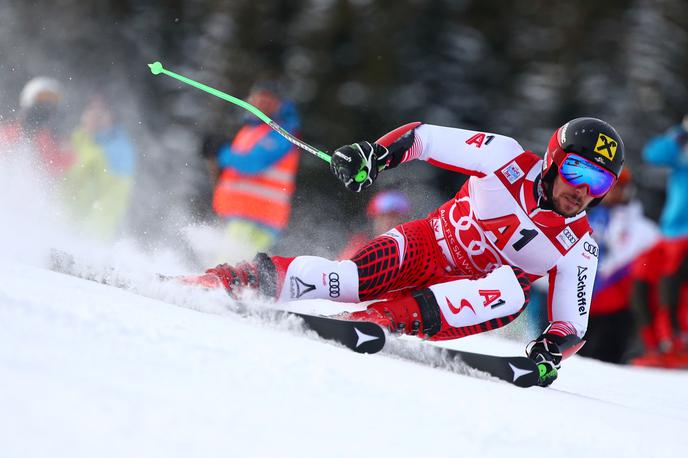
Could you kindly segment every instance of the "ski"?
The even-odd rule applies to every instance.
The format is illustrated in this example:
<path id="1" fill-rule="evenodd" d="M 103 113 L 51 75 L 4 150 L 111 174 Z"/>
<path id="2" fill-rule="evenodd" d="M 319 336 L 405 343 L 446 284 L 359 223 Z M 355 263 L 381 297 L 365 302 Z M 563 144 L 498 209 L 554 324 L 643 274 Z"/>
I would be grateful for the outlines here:
<path id="1" fill-rule="evenodd" d="M 302 321 L 305 329 L 312 331 L 321 339 L 337 342 L 358 353 L 365 353 L 370 354 L 379 352 L 384 347 L 386 339 L 384 330 L 378 325 L 371 322 L 346 320 L 337 318 L 289 311 L 273 308 L 256 310 L 238 301 L 231 310 L 241 316 L 253 316 L 266 315 L 266 318 L 273 317 L 280 319 L 295 317 Z M 84 269 L 74 256 L 62 251 L 54 250 L 51 254 L 51 262 L 50 269 L 57 272 L 111 286 L 156 299 L 133 288 L 126 280 L 118 277 L 112 268 L 102 269 L 90 268 Z M 222 288 L 221 283 L 201 282 L 202 276 L 169 276 L 158 274 L 155 280 L 165 283 L 170 282 L 176 282 L 182 285 L 196 286 L 211 289 L 218 287 Z"/>
<path id="2" fill-rule="evenodd" d="M 324 316 L 274 309 L 254 310 L 245 304 L 238 303 L 232 311 L 242 316 L 253 316 L 265 313 L 285 319 L 291 316 L 301 320 L 305 329 L 311 330 L 322 339 L 336 342 L 358 353 L 376 353 L 382 350 L 386 342 L 386 334 L 382 327 L 375 323 L 366 321 L 357 321 L 342 319 L 335 316 Z M 537 384 L 539 379 L 537 365 L 527 357 L 505 357 L 441 348 L 447 359 L 456 361 L 476 370 L 481 371 L 519 387 L 529 387 Z M 128 290 L 135 293 L 142 294 L 132 289 L 127 281 L 118 278 L 111 268 L 105 275 L 97 269 L 76 269 L 77 263 L 73 255 L 55 250 L 52 254 L 51 269 L 58 272 Z M 176 281 L 185 284 L 211 288 L 216 286 L 197 281 L 200 277 L 178 277 L 158 275 L 156 279 L 163 282 Z"/>
<path id="3" fill-rule="evenodd" d="M 443 349 L 449 359 L 453 359 L 463 363 L 472 368 L 489 374 L 495 377 L 519 387 L 529 387 L 537 385 L 539 378 L 539 372 L 536 363 L 532 360 L 524 356 L 499 356 L 448 349 Z"/>
<path id="4" fill-rule="evenodd" d="M 382 327 L 372 322 L 343 320 L 331 317 L 284 311 L 282 313 L 300 318 L 304 323 L 307 329 L 313 331 L 322 339 L 334 341 L 341 344 L 358 353 L 366 353 L 370 354 L 379 352 L 384 347 L 386 339 Z"/>

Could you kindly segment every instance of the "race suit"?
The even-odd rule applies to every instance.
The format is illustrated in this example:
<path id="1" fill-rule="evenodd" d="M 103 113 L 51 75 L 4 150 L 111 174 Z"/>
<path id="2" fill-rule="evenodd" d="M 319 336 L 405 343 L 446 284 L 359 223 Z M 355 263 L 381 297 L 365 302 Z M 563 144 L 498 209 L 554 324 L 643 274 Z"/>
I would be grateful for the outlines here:
<path id="1" fill-rule="evenodd" d="M 290 258 L 275 258 L 280 276 L 277 297 L 283 301 L 320 298 L 344 302 L 357 302 L 375 299 L 388 299 L 424 288 L 434 296 L 441 313 L 442 329 L 430 336 L 431 340 L 452 339 L 502 326 L 515 318 L 527 303 L 527 295 L 509 265 L 522 269 L 529 280 L 549 275 L 548 307 L 550 324 L 547 332 L 558 335 L 582 337 L 586 332 L 598 253 L 585 212 L 568 219 L 543 206 L 544 193 L 541 182 L 542 160 L 534 153 L 523 149 L 516 140 L 502 135 L 416 123 L 392 132 L 378 141 L 391 149 L 405 141 L 400 162 L 422 160 L 436 166 L 470 175 L 469 179 L 454 197 L 424 219 L 402 224 L 371 241 L 349 260 L 333 261 L 313 256 Z"/>

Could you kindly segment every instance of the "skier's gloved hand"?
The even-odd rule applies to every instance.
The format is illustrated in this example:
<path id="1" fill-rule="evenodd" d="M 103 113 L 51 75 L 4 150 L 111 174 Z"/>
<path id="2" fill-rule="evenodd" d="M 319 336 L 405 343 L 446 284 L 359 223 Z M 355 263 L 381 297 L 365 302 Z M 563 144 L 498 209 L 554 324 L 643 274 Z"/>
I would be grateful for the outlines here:
<path id="1" fill-rule="evenodd" d="M 377 176 L 379 171 L 384 168 L 385 161 L 390 152 L 385 147 L 377 144 L 364 141 L 350 145 L 344 146 L 337 149 L 332 156 L 331 164 L 331 169 L 334 174 L 350 191 L 358 192 L 372 185 Z"/>
<path id="2" fill-rule="evenodd" d="M 527 356 L 534 361 L 537 365 L 539 373 L 539 381 L 538 385 L 544 387 L 548 386 L 556 380 L 562 358 L 562 354 L 557 344 L 548 338 L 546 334 L 543 334 L 534 341 L 531 342 L 526 349 Z"/>

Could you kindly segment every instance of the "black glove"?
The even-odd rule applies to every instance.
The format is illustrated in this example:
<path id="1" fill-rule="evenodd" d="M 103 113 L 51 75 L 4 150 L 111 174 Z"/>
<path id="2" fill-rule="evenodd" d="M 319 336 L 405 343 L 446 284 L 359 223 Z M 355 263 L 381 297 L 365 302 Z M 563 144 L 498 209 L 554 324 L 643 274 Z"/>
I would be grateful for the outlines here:
<path id="1" fill-rule="evenodd" d="M 534 341 L 529 344 L 526 350 L 527 356 L 536 363 L 539 371 L 539 381 L 538 385 L 543 387 L 548 386 L 556 380 L 562 358 L 562 354 L 558 345 L 554 342 L 544 333 Z"/>
<path id="2" fill-rule="evenodd" d="M 372 185 L 378 174 L 384 167 L 385 161 L 390 152 L 385 147 L 375 143 L 363 142 L 353 144 L 341 147 L 336 150 L 332 156 L 331 164 L 331 170 L 338 179 L 343 182 L 347 189 L 354 192 L 358 192 Z"/>

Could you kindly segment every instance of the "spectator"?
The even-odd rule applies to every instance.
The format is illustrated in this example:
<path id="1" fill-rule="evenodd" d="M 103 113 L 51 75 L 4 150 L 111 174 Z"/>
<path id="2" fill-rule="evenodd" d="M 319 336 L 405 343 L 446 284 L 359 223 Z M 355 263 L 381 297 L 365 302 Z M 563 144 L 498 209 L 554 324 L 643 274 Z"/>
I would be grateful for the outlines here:
<path id="1" fill-rule="evenodd" d="M 586 344 L 581 350 L 580 354 L 609 362 L 618 363 L 624 362 L 635 332 L 635 327 L 631 305 L 631 293 L 637 270 L 635 265 L 641 255 L 650 248 L 659 239 L 659 230 L 654 222 L 644 216 L 641 203 L 633 198 L 634 188 L 630 171 L 627 166 L 621 173 L 616 185 L 604 198 L 601 205 L 592 209 L 589 213 L 589 219 L 594 230 L 593 235 L 600 248 L 596 252 L 590 247 L 588 253 L 599 257 L 596 281 L 594 287 Z"/>
<path id="2" fill-rule="evenodd" d="M 666 201 L 660 221 L 660 225 L 663 237 L 663 270 L 660 281 L 660 313 L 667 313 L 671 321 L 671 342 L 668 348 L 661 348 L 674 365 L 688 365 L 688 288 L 688 213 L 686 209 L 688 205 L 688 114 L 681 123 L 671 128 L 665 133 L 650 140 L 643 150 L 643 157 L 650 164 L 667 167 L 669 171 Z"/>
<path id="3" fill-rule="evenodd" d="M 63 95 L 62 88 L 59 82 L 54 79 L 46 77 L 36 77 L 26 84 L 20 94 L 20 105 L 19 114 L 16 120 L 0 126 L 0 150 L 17 158 L 27 161 L 32 167 L 36 167 L 53 179 L 59 178 L 71 165 L 73 161 L 73 155 L 65 139 L 61 138 L 59 130 L 60 118 L 59 108 Z M 28 156 L 23 155 L 28 152 Z"/>
<path id="4" fill-rule="evenodd" d="M 661 306 L 660 299 L 660 280 L 663 275 L 664 253 L 664 244 L 661 239 L 638 258 L 633 266 L 633 274 L 634 280 L 631 293 L 631 303 L 641 348 L 632 356 L 629 362 L 634 365 L 656 367 L 676 367 L 679 362 L 674 354 L 670 351 L 672 346 L 672 328 L 669 314 L 667 309 Z"/>
<path id="5" fill-rule="evenodd" d="M 82 114 L 80 124 L 71 136 L 76 161 L 67 174 L 67 204 L 77 225 L 90 235 L 106 240 L 112 239 L 121 228 L 129 206 L 136 161 L 135 149 L 131 139 L 125 128 L 117 118 L 112 108 L 101 95 L 92 95 Z"/>
<path id="6" fill-rule="evenodd" d="M 225 223 L 226 244 L 215 253 L 222 259 L 232 259 L 271 249 L 289 221 L 299 158 L 297 148 L 270 127 L 251 114 L 247 114 L 243 124 L 231 143 L 226 142 L 215 152 L 218 175 L 213 198 L 213 210 Z M 254 86 L 247 100 L 293 135 L 299 127 L 299 118 L 294 104 L 282 97 L 280 87 L 275 82 L 265 82 Z"/>
<path id="7" fill-rule="evenodd" d="M 353 234 L 345 247 L 339 254 L 339 259 L 348 259 L 354 256 L 359 249 L 376 236 L 380 235 L 409 219 L 411 211 L 411 205 L 407 196 L 402 191 L 389 190 L 377 193 L 370 201 L 366 211 L 369 223 L 367 229 Z"/>

